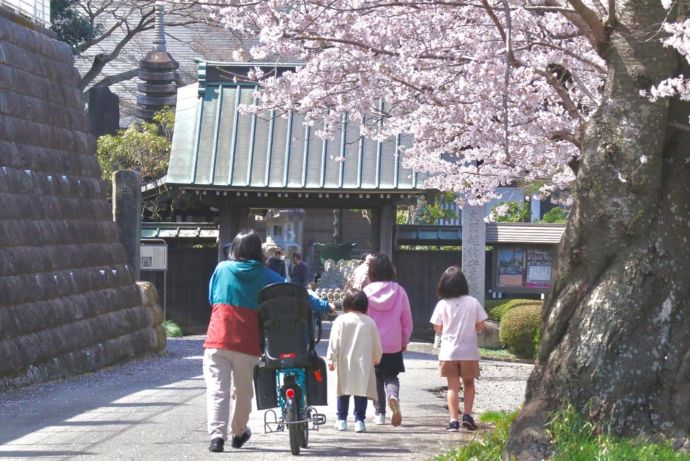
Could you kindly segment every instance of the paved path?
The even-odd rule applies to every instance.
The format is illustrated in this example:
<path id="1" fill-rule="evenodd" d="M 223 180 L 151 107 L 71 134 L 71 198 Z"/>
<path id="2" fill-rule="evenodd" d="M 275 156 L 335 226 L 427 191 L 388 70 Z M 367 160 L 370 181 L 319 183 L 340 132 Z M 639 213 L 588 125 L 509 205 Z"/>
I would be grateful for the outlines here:
<path id="1" fill-rule="evenodd" d="M 205 426 L 205 387 L 201 371 L 202 336 L 169 340 L 167 356 L 106 369 L 89 375 L 0 394 L 0 459 L 53 459 L 128 460 L 227 459 L 241 454 L 244 461 L 274 460 L 276 456 L 290 457 L 287 433 L 263 434 L 263 411 L 253 411 L 250 421 L 253 437 L 242 450 L 234 450 L 228 446 L 224 455 L 207 452 L 208 443 Z M 404 419 L 401 427 L 367 425 L 367 433 L 338 432 L 333 429 L 335 414 L 334 374 L 329 373 L 329 408 L 321 407 L 328 421 L 319 432 L 310 432 L 310 448 L 302 450 L 302 457 L 314 460 L 328 460 L 336 458 L 425 460 L 478 435 L 470 432 L 447 433 L 443 430 L 448 418 L 444 400 L 438 394 L 445 382 L 436 374 L 436 360 L 426 344 L 413 344 L 405 357 L 407 372 L 401 376 L 401 406 Z M 528 365 L 483 361 L 475 414 L 490 409 L 513 409 L 522 403 L 526 378 L 532 368 Z M 368 421 L 374 412 L 370 403 L 368 410 Z M 318 349 L 323 354 L 326 346 L 323 342 Z"/>

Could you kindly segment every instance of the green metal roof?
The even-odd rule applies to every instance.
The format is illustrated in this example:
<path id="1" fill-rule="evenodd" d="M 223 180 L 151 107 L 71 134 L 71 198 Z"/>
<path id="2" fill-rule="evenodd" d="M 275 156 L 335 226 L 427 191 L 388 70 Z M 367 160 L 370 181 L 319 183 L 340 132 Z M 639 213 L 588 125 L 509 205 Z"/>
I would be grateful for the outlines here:
<path id="1" fill-rule="evenodd" d="M 211 223 L 205 223 L 183 222 L 179 223 L 175 222 L 142 222 L 141 238 L 193 238 L 197 239 L 204 238 L 214 239 L 218 237 L 218 226 Z"/>
<path id="2" fill-rule="evenodd" d="M 175 127 L 167 179 L 168 184 L 240 190 L 293 190 L 418 192 L 422 190 L 418 174 L 402 166 L 401 155 L 396 154 L 398 146 L 410 145 L 410 140 L 400 136 L 388 142 L 376 142 L 360 136 L 358 127 L 346 124 L 333 140 L 323 140 L 315 135 L 316 128 L 305 126 L 301 115 L 291 114 L 285 117 L 277 117 L 272 114 L 261 116 L 239 113 L 238 105 L 253 104 L 255 85 L 244 83 L 202 81 L 202 88 L 197 83 L 178 89 Z"/>

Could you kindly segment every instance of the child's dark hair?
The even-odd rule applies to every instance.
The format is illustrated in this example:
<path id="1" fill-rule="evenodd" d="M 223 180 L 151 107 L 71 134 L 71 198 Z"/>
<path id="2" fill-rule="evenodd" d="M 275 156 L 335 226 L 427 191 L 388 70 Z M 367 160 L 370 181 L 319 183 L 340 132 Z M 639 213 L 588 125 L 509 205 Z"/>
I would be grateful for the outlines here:
<path id="1" fill-rule="evenodd" d="M 455 265 L 447 268 L 442 275 L 437 286 L 437 294 L 440 299 L 444 299 L 455 298 L 469 294 L 469 287 L 465 276 L 460 267 Z"/>
<path id="2" fill-rule="evenodd" d="M 368 307 L 368 299 L 366 295 L 363 291 L 354 288 L 350 288 L 345 292 L 342 303 L 344 309 L 348 309 L 360 312 L 366 314 Z"/>
<path id="3" fill-rule="evenodd" d="M 368 278 L 373 282 L 384 281 L 396 281 L 396 270 L 389 257 L 383 253 L 374 253 L 369 260 Z"/>
<path id="4" fill-rule="evenodd" d="M 230 259 L 235 260 L 254 260 L 263 262 L 264 258 L 261 238 L 257 232 L 251 228 L 238 233 L 233 240 L 230 252 Z"/>

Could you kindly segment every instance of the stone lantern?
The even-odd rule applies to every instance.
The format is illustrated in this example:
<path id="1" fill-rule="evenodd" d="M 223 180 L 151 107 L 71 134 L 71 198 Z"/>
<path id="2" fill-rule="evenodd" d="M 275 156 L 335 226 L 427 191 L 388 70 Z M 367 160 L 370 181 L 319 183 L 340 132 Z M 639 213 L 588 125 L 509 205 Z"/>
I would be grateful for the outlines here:
<path id="1" fill-rule="evenodd" d="M 287 256 L 291 256 L 294 252 L 302 252 L 303 223 L 305 214 L 304 209 L 269 209 L 264 219 L 266 226 L 266 243 L 276 245 L 282 248 Z"/>

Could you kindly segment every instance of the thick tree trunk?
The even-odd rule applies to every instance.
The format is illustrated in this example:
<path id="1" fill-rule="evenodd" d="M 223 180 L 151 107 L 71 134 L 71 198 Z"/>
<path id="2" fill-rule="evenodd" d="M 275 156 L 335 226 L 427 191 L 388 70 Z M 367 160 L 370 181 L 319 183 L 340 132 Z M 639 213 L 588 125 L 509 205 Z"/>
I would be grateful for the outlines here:
<path id="1" fill-rule="evenodd" d="M 639 95 L 640 90 L 679 72 L 679 57 L 655 39 L 665 15 L 658 0 L 617 1 L 619 25 L 613 30 L 605 55 L 609 68 L 604 103 L 585 131 L 573 213 L 561 244 L 558 271 L 543 311 L 545 325 L 536 365 L 529 380 L 525 406 L 513 426 L 505 458 L 542 459 L 549 454 L 549 441 L 544 428 L 550 412 L 569 402 L 598 426 L 622 435 L 659 432 L 686 436 L 690 428 L 690 181 L 690 133 L 670 127 L 673 121 L 687 126 L 690 110 L 686 103 L 663 101 L 652 103 Z"/>

